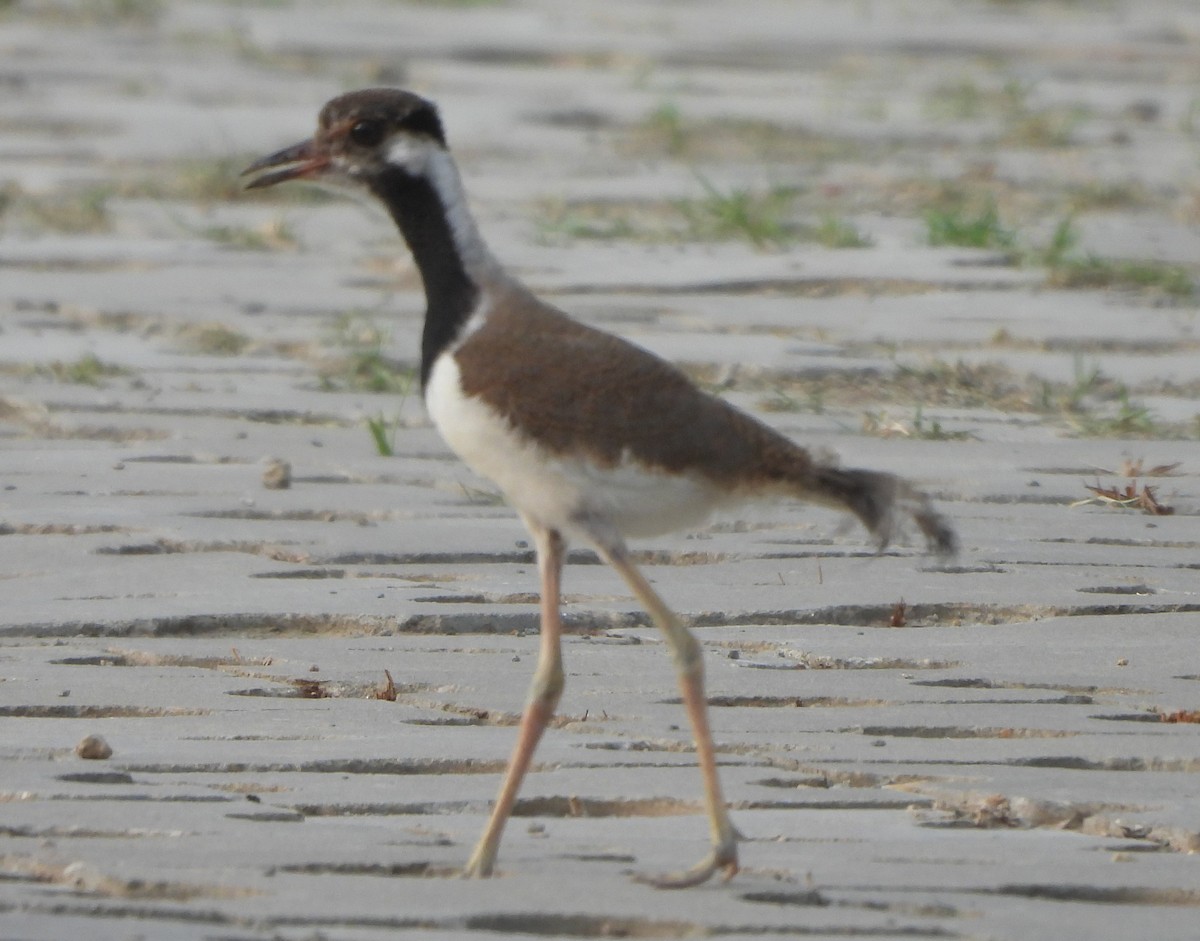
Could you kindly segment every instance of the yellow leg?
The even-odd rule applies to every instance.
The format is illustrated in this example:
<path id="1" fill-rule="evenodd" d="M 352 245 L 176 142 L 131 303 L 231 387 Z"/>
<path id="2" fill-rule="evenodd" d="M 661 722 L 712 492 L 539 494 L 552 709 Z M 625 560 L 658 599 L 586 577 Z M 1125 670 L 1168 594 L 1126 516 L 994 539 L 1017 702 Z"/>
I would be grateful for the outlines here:
<path id="1" fill-rule="evenodd" d="M 691 633 L 668 607 L 632 562 L 623 544 L 610 538 L 596 544 L 599 552 L 623 578 L 665 636 L 675 661 L 682 698 L 692 729 L 703 781 L 713 846 L 711 852 L 697 865 L 683 872 L 653 876 L 639 876 L 637 880 L 662 888 L 685 888 L 703 883 L 719 870 L 727 881 L 738 871 L 737 848 L 737 832 L 732 823 L 723 797 L 718 777 L 704 689 L 704 672 L 701 648 Z"/>
<path id="2" fill-rule="evenodd" d="M 541 614 L 539 657 L 520 727 L 518 738 L 487 825 L 462 873 L 463 877 L 486 877 L 492 875 L 504 827 L 508 820 L 537 745 L 558 703 L 564 684 L 560 645 L 561 632 L 560 603 L 561 571 L 565 553 L 565 543 L 558 531 L 546 529 L 526 518 L 526 524 L 534 536 L 541 581 Z"/>

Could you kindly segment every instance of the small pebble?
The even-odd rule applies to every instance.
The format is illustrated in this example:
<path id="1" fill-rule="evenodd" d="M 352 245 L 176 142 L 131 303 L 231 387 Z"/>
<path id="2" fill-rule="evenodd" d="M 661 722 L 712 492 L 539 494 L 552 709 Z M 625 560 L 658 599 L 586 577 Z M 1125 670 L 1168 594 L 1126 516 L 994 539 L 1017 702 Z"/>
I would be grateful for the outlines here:
<path id="1" fill-rule="evenodd" d="M 262 477 L 263 486 L 267 489 L 289 489 L 291 484 L 291 464 L 281 459 L 272 458 L 267 460 Z"/>
<path id="2" fill-rule="evenodd" d="M 105 884 L 105 880 L 101 873 L 88 864 L 81 861 L 76 861 L 66 866 L 62 871 L 62 875 L 65 881 L 77 889 L 84 891 L 99 891 Z"/>
<path id="3" fill-rule="evenodd" d="M 85 759 L 101 760 L 110 758 L 113 752 L 111 747 L 104 738 L 98 735 L 88 735 L 77 744 L 75 750 L 78 757 Z"/>

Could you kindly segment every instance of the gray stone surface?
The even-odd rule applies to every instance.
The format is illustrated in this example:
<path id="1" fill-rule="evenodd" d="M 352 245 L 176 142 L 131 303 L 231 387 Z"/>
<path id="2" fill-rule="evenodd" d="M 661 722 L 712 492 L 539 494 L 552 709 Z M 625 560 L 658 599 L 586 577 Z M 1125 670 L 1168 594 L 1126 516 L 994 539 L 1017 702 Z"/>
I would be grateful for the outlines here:
<path id="1" fill-rule="evenodd" d="M 339 939 L 489 937 L 1195 938 L 1200 893 L 1200 659 L 1197 301 L 1166 279 L 1196 279 L 1199 11 L 1186 0 L 1073 2 L 502 3 L 15 3 L 0 8 L 0 838 L 0 938 Z M 497 252 L 555 303 L 686 365 L 701 381 L 813 447 L 919 479 L 958 524 L 962 554 L 940 567 L 903 544 L 878 555 L 834 514 L 797 505 L 748 507 L 703 531 L 639 544 L 648 574 L 703 639 L 724 782 L 745 840 L 737 880 L 669 894 L 631 882 L 629 873 L 677 868 L 702 855 L 706 833 L 690 742 L 661 643 L 613 574 L 580 548 L 566 567 L 568 688 L 489 882 L 454 879 L 487 815 L 536 655 L 536 580 L 526 533 L 489 487 L 454 461 L 402 380 L 373 393 L 354 374 L 412 368 L 422 316 L 418 283 L 389 223 L 373 210 L 298 195 L 241 197 L 235 174 L 250 158 L 306 134 L 319 104 L 339 89 L 401 81 L 439 100 L 481 221 Z M 795 189 L 785 219 L 798 236 L 782 246 L 691 233 L 679 202 L 703 200 L 702 178 L 724 193 Z M 929 247 L 925 216 L 958 192 L 974 213 L 991 198 L 1016 248 Z M 1067 287 L 1041 251 L 1064 218 L 1079 235 L 1071 257 L 1119 279 Z M 1154 491 L 1171 516 L 1093 501 L 1086 486 Z M 838 250 L 802 235 L 829 216 L 854 225 L 872 245 Z M 270 460 L 291 464 L 290 489 L 263 486 Z M 74 747 L 100 734 L 114 754 L 86 761 Z M 383 421 L 395 456 L 377 454 L 366 420 Z"/>

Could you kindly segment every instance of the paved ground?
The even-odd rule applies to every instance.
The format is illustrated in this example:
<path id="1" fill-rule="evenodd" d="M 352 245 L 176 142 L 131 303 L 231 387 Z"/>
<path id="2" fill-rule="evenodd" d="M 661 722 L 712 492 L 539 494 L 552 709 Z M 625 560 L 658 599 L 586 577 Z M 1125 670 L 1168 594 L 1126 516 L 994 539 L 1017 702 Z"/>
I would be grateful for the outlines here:
<path id="1" fill-rule="evenodd" d="M 1040 2 L 359 3 L 90 2 L 0 4 L 0 936 L 9 939 L 331 939 L 513 937 L 1195 938 L 1200 901 L 1200 662 L 1197 658 L 1200 438 L 1196 276 L 1200 233 L 1200 10 L 1187 0 Z M 556 303 L 685 364 L 704 383 L 811 445 L 922 480 L 961 529 L 961 557 L 939 568 L 903 545 L 878 557 L 833 515 L 797 506 L 755 507 L 704 532 L 641 545 L 649 574 L 704 639 L 724 780 L 745 840 L 736 881 L 663 894 L 628 878 L 689 863 L 705 851 L 696 774 L 665 651 L 615 577 L 580 550 L 568 565 L 568 690 L 490 882 L 457 881 L 506 759 L 536 650 L 535 575 L 524 531 L 487 486 L 456 463 L 431 431 L 410 381 L 422 309 L 413 271 L 386 219 L 302 192 L 241 196 L 235 173 L 253 157 L 307 135 L 319 104 L 340 89 L 402 82 L 439 100 L 480 217 L 498 253 Z M 88 734 L 112 746 L 106 761 L 75 755 Z M 291 488 L 272 490 L 273 460 L 290 464 Z"/>

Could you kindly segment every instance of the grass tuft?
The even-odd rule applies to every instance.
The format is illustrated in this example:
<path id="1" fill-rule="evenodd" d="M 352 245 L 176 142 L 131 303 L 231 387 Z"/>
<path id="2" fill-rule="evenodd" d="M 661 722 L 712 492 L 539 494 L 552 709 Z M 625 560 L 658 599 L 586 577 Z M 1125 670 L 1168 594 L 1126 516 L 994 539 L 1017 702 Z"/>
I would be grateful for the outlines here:
<path id="1" fill-rule="evenodd" d="M 236 356 L 244 352 L 253 342 L 249 336 L 219 323 L 207 323 L 189 326 L 180 333 L 189 349 L 200 354 L 219 356 Z"/>
<path id="2" fill-rule="evenodd" d="M 372 393 L 408 395 L 416 378 L 413 369 L 388 357 L 385 352 L 391 336 L 369 316 L 358 311 L 341 316 L 334 327 L 332 343 L 346 351 L 345 355 L 331 361 L 321 374 L 322 386 L 328 390 L 349 390 Z"/>
<path id="3" fill-rule="evenodd" d="M 756 247 L 781 246 L 795 239 L 795 231 L 790 222 L 790 212 L 797 194 L 794 188 L 774 187 L 764 193 L 743 189 L 721 190 L 700 173 L 697 178 L 704 191 L 703 198 L 675 201 L 675 208 L 685 219 L 690 237 L 698 240 L 745 238 Z"/>
<path id="4" fill-rule="evenodd" d="M 590 239 L 598 240 L 645 237 L 633 220 L 633 212 L 627 207 L 614 203 L 569 203 L 561 199 L 544 202 L 536 224 L 539 238 L 544 242 L 555 243 L 563 240 Z"/>
<path id="5" fill-rule="evenodd" d="M 1047 283 L 1056 288 L 1112 288 L 1156 293 L 1183 300 L 1196 298 L 1197 283 L 1191 271 L 1184 266 L 1151 260 L 1109 259 L 1078 251 L 1079 234 L 1072 217 L 1067 217 L 1057 225 L 1048 244 L 1041 249 L 1026 253 L 1026 262 L 1045 265 L 1049 269 Z"/>
<path id="6" fill-rule="evenodd" d="M 108 184 L 65 187 L 54 192 L 38 193 L 28 191 L 15 184 L 10 184 L 0 189 L 0 218 L 18 220 L 33 231 L 49 231 L 67 234 L 82 234 L 104 232 L 111 228 L 111 219 L 108 209 L 108 202 L 115 192 L 115 188 Z"/>
<path id="7" fill-rule="evenodd" d="M 398 419 L 389 419 L 380 413 L 374 416 L 370 416 L 364 419 L 377 453 L 381 456 L 386 457 L 394 456 L 394 442 L 395 432 L 398 426 Z"/>
<path id="8" fill-rule="evenodd" d="M 201 228 L 195 233 L 209 240 L 238 250 L 257 251 L 271 251 L 295 249 L 299 243 L 296 235 L 282 219 L 273 219 L 256 228 L 228 225 L 209 225 Z"/>
<path id="9" fill-rule="evenodd" d="M 979 210 L 972 210 L 963 202 L 953 202 L 947 205 L 930 208 L 925 213 L 928 243 L 933 246 L 953 246 L 989 249 L 1012 250 L 1016 244 L 1016 236 L 1014 232 L 1002 225 L 994 199 L 989 198 Z"/>
<path id="10" fill-rule="evenodd" d="M 815 241 L 826 248 L 846 249 L 871 247 L 874 243 L 872 238 L 859 230 L 853 223 L 826 213 L 812 232 Z"/>

